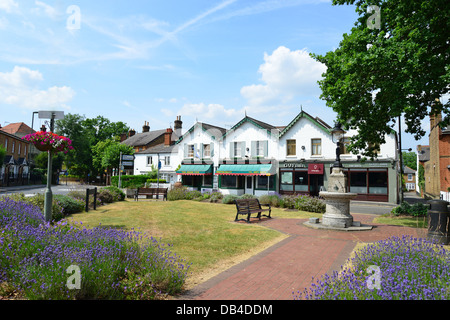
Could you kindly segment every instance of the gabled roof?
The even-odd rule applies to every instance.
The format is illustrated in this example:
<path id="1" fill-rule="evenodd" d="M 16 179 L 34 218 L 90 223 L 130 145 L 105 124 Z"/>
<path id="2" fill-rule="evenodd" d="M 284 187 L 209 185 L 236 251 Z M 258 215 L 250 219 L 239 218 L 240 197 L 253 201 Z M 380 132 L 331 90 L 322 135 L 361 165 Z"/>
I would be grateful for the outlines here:
<path id="1" fill-rule="evenodd" d="M 416 171 L 409 167 L 405 165 L 403 167 L 403 173 L 406 174 L 415 174 L 416 172 Z"/>
<path id="2" fill-rule="evenodd" d="M 0 128 L 2 131 L 12 134 L 28 134 L 36 132 L 36 131 L 31 128 L 23 122 L 18 122 L 16 123 L 11 123 L 5 126 Z"/>
<path id="3" fill-rule="evenodd" d="M 279 128 L 275 126 L 266 123 L 255 119 L 246 115 L 244 118 L 227 131 L 222 137 L 222 138 L 226 137 L 229 133 L 235 130 L 239 127 L 248 122 L 261 129 L 265 129 L 268 133 L 272 135 L 272 130 L 277 130 L 275 131 L 279 132 Z"/>
<path id="4" fill-rule="evenodd" d="M 303 118 L 308 119 L 308 120 L 326 133 L 331 134 L 332 127 L 330 126 L 320 118 L 316 117 L 315 118 L 306 112 L 302 110 L 280 133 L 280 137 L 287 133 L 295 124 L 297 122 L 301 119 Z"/>
<path id="5" fill-rule="evenodd" d="M 136 154 L 151 154 L 164 153 L 168 153 L 177 152 L 178 150 L 178 145 L 170 145 L 160 144 L 135 153 Z"/>
<path id="6" fill-rule="evenodd" d="M 137 133 L 134 135 L 123 141 L 122 143 L 131 146 L 145 146 L 149 144 L 161 136 L 165 134 L 166 130 L 167 129 L 160 129 L 162 130 L 157 130 L 139 133 Z M 174 131 L 172 134 L 172 141 L 176 141 L 178 138 Z"/>
<path id="7" fill-rule="evenodd" d="M 213 135 L 211 134 L 217 132 L 221 136 L 226 133 L 226 129 L 216 126 L 200 122 L 196 122 L 187 132 L 180 137 L 179 138 L 175 143 L 176 144 L 180 143 L 183 139 L 193 132 L 196 128 L 200 127 L 204 131 L 210 134 L 213 139 L 220 138 Z"/>

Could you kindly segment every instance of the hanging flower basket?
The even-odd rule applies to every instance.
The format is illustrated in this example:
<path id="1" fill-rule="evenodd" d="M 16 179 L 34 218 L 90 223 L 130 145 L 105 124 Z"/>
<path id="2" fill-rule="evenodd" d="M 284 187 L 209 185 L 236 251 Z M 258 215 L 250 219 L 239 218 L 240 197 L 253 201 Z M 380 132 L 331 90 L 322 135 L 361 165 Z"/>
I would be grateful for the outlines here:
<path id="1" fill-rule="evenodd" d="M 21 138 L 35 145 L 36 148 L 41 151 L 50 151 L 54 153 L 62 152 L 66 153 L 74 148 L 71 145 L 72 141 L 68 138 L 61 136 L 55 134 L 51 132 L 40 131 L 35 133 L 29 134 Z"/>

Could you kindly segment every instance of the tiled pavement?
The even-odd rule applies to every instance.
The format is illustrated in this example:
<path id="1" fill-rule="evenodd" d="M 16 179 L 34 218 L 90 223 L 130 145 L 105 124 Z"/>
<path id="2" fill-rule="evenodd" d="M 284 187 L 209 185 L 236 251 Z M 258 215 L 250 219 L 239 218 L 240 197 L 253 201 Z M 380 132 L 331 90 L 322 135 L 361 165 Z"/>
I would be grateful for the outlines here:
<path id="1" fill-rule="evenodd" d="M 359 242 L 373 242 L 394 236 L 411 235 L 415 237 L 426 237 L 426 230 L 405 227 L 373 224 L 372 220 L 376 215 L 351 214 L 355 220 L 375 227 L 369 231 L 342 231 L 320 230 L 309 228 L 302 224 L 307 220 L 289 219 L 272 219 L 261 222 L 261 224 L 288 234 L 289 237 L 260 253 L 241 263 L 236 265 L 192 289 L 179 299 L 194 300 L 292 300 L 297 293 L 309 288 L 313 278 L 319 278 L 326 273 L 331 274 L 334 270 L 339 271 L 342 265 L 346 262 L 355 246 Z"/>

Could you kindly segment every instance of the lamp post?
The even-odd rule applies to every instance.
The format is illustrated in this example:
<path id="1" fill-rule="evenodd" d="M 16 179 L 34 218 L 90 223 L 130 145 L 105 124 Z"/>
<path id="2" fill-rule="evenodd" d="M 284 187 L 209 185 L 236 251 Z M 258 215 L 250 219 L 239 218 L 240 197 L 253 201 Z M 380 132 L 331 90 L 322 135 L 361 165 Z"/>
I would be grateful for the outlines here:
<path id="1" fill-rule="evenodd" d="M 335 122 L 335 127 L 331 130 L 332 136 L 332 141 L 337 144 L 336 151 L 336 159 L 333 165 L 333 168 L 342 168 L 342 165 L 340 159 L 340 151 L 341 153 L 340 146 L 340 142 L 343 137 L 345 132 L 344 131 L 341 127 L 341 125 L 339 122 Z"/>
<path id="2" fill-rule="evenodd" d="M 53 154 L 52 150 L 49 150 L 48 153 L 47 179 L 47 184 L 45 192 L 44 203 L 44 216 L 46 222 L 50 222 L 52 218 L 52 192 L 51 188 L 52 166 L 52 158 Z M 39 111 L 38 114 L 39 118 L 44 119 L 50 119 L 50 132 L 54 132 L 54 119 L 64 119 L 64 111 Z"/>

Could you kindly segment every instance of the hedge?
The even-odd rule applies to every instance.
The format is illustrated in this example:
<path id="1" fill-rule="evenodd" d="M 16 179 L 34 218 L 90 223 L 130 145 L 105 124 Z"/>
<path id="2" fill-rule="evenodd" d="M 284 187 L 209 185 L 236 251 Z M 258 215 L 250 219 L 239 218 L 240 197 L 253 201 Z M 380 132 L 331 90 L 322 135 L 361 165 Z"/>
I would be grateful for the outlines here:
<path id="1" fill-rule="evenodd" d="M 158 180 L 153 178 L 153 175 L 122 175 L 121 178 L 121 187 L 124 188 L 133 188 L 142 187 L 147 183 L 157 183 Z M 111 179 L 111 185 L 117 187 L 118 187 L 118 184 L 119 176 L 113 176 Z M 164 179 L 159 179 L 160 184 L 161 183 L 165 183 L 167 181 Z"/>

